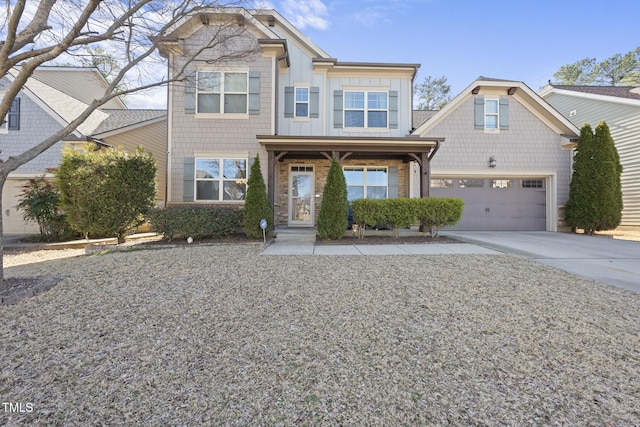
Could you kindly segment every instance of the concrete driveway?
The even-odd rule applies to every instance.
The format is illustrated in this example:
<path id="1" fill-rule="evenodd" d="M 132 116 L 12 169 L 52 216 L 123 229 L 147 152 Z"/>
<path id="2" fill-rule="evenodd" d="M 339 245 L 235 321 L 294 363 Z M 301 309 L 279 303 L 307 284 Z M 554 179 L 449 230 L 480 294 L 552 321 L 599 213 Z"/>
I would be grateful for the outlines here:
<path id="1" fill-rule="evenodd" d="M 615 239 L 603 236 L 589 236 L 567 233 L 545 232 L 442 232 L 445 234 L 466 242 L 475 244 L 498 251 L 524 257 L 565 271 L 640 293 L 640 242 Z"/>

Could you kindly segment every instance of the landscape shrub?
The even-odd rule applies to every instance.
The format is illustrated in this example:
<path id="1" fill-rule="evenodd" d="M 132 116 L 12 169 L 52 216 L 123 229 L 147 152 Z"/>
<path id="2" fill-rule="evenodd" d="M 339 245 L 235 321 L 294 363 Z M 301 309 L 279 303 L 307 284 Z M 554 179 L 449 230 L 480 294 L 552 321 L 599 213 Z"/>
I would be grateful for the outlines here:
<path id="1" fill-rule="evenodd" d="M 267 195 L 266 188 L 260 165 L 259 155 L 256 156 L 250 170 L 250 174 L 247 183 L 247 192 L 245 200 L 243 217 L 244 221 L 244 229 L 247 236 L 253 239 L 263 239 L 263 231 L 260 225 L 261 219 L 267 219 L 267 227 L 264 233 L 268 234 L 273 228 L 273 212 Z"/>
<path id="2" fill-rule="evenodd" d="M 589 124 L 585 124 L 582 128 L 573 159 L 573 172 L 570 184 L 570 190 L 565 212 L 565 221 L 571 226 L 573 231 L 579 228 L 584 230 L 585 234 L 592 234 L 596 231 L 614 229 L 620 224 L 623 206 L 621 184 L 622 167 L 618 153 L 608 127 L 605 122 L 601 122 L 596 128 L 594 134 Z"/>
<path id="3" fill-rule="evenodd" d="M 94 150 L 89 146 L 83 150 L 77 150 L 69 147 L 64 149 L 61 163 L 55 172 L 56 179 L 55 184 L 60 193 L 60 207 L 66 214 L 68 224 L 87 238 L 94 237 L 116 236 L 121 243 L 126 233 L 143 223 L 145 214 L 154 207 L 156 165 L 152 155 L 140 148 L 134 153 L 126 153 L 120 149 Z"/>
<path id="4" fill-rule="evenodd" d="M 383 206 L 386 222 L 393 228 L 394 236 L 397 239 L 400 228 L 407 228 L 416 222 L 416 212 L 414 200 L 417 199 L 401 198 L 392 198 L 384 201 Z"/>
<path id="5" fill-rule="evenodd" d="M 358 225 L 359 237 L 363 239 L 366 228 L 374 228 L 382 226 L 389 226 L 393 228 L 396 239 L 400 228 L 405 228 L 417 223 L 426 227 L 433 237 L 437 237 L 441 227 L 455 225 L 462 217 L 464 202 L 457 198 L 417 198 L 413 199 L 407 198 L 381 199 L 359 199 L 352 202 L 353 220 Z"/>
<path id="6" fill-rule="evenodd" d="M 51 181 L 42 176 L 28 180 L 30 181 L 24 186 L 18 200 L 17 208 L 23 211 L 23 219 L 26 221 L 36 221 L 39 227 L 40 239 L 46 241 L 59 241 L 76 236 L 67 224 L 64 212 L 60 209 L 59 204 L 60 194 Z"/>
<path id="7" fill-rule="evenodd" d="M 462 216 L 464 206 L 464 202 L 458 198 L 444 198 L 431 197 L 427 198 L 412 199 L 414 204 L 417 221 L 422 226 L 429 230 L 430 234 L 434 237 L 438 237 L 440 229 L 445 226 L 452 226 L 458 223 Z"/>
<path id="8" fill-rule="evenodd" d="M 226 207 L 182 205 L 153 209 L 146 215 L 152 230 L 161 234 L 168 239 L 187 237 L 191 237 L 196 240 L 204 238 L 218 238 L 236 234 L 242 229 L 243 215 L 242 209 Z"/>
<path id="9" fill-rule="evenodd" d="M 317 227 L 319 238 L 336 240 L 343 237 L 348 224 L 348 212 L 349 206 L 347 196 L 347 189 L 346 180 L 338 159 L 333 154 L 325 186 L 324 186 L 322 203 L 318 218 Z"/>

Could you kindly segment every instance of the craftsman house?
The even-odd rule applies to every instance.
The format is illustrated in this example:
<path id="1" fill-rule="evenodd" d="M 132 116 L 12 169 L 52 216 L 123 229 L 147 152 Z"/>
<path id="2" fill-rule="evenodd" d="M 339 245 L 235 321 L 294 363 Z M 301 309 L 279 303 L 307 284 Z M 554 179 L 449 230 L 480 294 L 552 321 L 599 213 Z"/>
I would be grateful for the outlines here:
<path id="1" fill-rule="evenodd" d="M 460 229 L 556 230 L 563 217 L 560 212 L 567 198 L 571 164 L 571 140 L 577 138 L 577 129 L 521 82 L 479 79 L 439 112 L 419 112 L 420 123 L 413 120 L 413 83 L 419 64 L 341 62 L 327 54 L 275 11 L 237 9 L 214 9 L 186 18 L 162 42 L 162 52 L 168 59 L 170 80 L 168 116 L 168 204 L 196 204 L 243 205 L 249 164 L 258 153 L 277 224 L 292 226 L 314 226 L 332 154 L 338 156 L 343 167 L 350 200 L 361 198 L 423 197 L 430 194 L 462 197 L 467 204 Z"/>
<path id="2" fill-rule="evenodd" d="M 157 200 L 160 205 L 164 202 L 166 145 L 166 110 L 129 110 L 120 98 L 114 98 L 97 110 L 66 139 L 57 143 L 39 156 L 10 173 L 3 190 L 3 224 L 5 233 L 38 233 L 37 223 L 23 221 L 22 212 L 15 208 L 23 187 L 30 179 L 48 174 L 48 169 L 59 166 L 63 146 L 70 144 L 75 145 L 91 142 L 100 147 L 120 147 L 131 152 L 141 145 L 153 154 L 158 168 Z M 6 157 L 19 154 L 42 141 L 69 123 L 95 99 L 101 97 L 109 85 L 96 68 L 60 67 L 40 67 L 33 74 L 15 99 L 6 121 L 0 128 L 0 152 Z M 0 99 L 6 87 L 17 76 L 17 70 L 11 70 L 0 82 Z"/>
<path id="3" fill-rule="evenodd" d="M 539 93 L 542 97 L 577 127 L 581 127 L 586 123 L 590 124 L 593 129 L 603 120 L 607 123 L 619 155 L 623 170 L 621 177 L 621 182 L 623 197 L 623 206 L 621 226 L 640 227 L 640 87 L 608 86 L 582 86 L 548 85 Z"/>

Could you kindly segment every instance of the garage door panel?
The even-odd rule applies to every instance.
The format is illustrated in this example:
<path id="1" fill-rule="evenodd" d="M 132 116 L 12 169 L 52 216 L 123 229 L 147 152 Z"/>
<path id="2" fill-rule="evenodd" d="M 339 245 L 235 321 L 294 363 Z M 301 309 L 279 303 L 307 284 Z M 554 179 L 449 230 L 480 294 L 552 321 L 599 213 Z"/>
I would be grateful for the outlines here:
<path id="1" fill-rule="evenodd" d="M 540 180 L 510 178 L 506 179 L 479 179 L 458 178 L 452 180 L 452 185 L 445 188 L 431 188 L 431 194 L 436 197 L 457 197 L 462 199 L 465 203 L 462 219 L 457 225 L 448 229 L 463 230 L 492 230 L 533 231 L 546 229 L 546 190 L 542 188 L 529 188 L 531 181 L 540 181 Z M 473 187 L 466 187 L 471 183 Z"/>

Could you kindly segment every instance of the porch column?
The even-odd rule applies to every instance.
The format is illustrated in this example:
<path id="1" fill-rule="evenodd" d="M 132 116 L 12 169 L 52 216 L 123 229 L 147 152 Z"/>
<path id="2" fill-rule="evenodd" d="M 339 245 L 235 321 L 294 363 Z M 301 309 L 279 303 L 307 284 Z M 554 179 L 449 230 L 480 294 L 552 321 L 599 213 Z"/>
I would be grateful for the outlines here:
<path id="1" fill-rule="evenodd" d="M 268 163 L 267 180 L 268 184 L 267 187 L 267 191 L 268 199 L 272 208 L 273 218 L 271 218 L 271 224 L 275 226 L 275 176 L 276 178 L 275 170 L 276 164 L 275 156 L 273 151 L 268 151 Z"/>
<path id="2" fill-rule="evenodd" d="M 420 197 L 423 198 L 429 197 L 430 191 L 430 177 L 431 173 L 430 168 L 430 162 L 428 156 L 428 152 L 422 152 L 420 160 Z"/>

